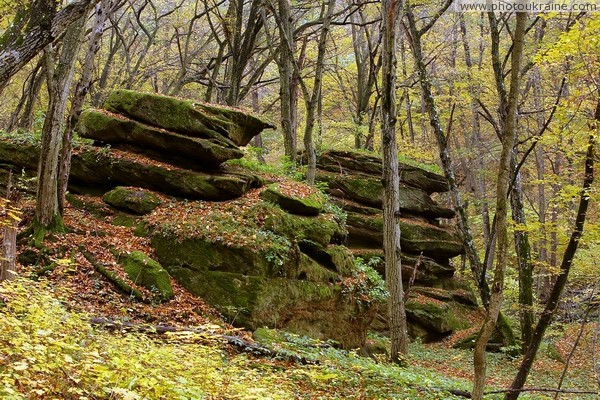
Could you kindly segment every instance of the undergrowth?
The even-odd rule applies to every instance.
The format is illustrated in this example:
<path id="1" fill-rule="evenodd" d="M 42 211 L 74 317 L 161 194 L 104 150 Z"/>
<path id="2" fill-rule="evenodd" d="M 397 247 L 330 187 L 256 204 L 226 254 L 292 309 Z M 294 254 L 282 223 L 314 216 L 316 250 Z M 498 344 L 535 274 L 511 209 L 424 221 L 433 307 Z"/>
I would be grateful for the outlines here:
<path id="1" fill-rule="evenodd" d="M 242 354 L 233 353 L 222 345 L 217 336 L 193 334 L 171 334 L 158 339 L 150 335 L 127 333 L 112 333 L 90 326 L 87 316 L 68 311 L 46 283 L 20 279 L 1 286 L 0 345 L 4 349 L 0 359 L 0 396 L 4 399 L 46 399 L 50 398 L 73 399 L 235 399 L 309 399 L 362 398 L 433 399 L 454 398 L 441 388 L 466 388 L 467 382 L 441 377 L 422 368 L 402 368 L 328 346 L 319 346 L 316 341 L 288 334 L 278 343 L 270 343 L 274 347 L 315 360 L 318 364 L 301 365 L 278 360 L 258 359 Z"/>

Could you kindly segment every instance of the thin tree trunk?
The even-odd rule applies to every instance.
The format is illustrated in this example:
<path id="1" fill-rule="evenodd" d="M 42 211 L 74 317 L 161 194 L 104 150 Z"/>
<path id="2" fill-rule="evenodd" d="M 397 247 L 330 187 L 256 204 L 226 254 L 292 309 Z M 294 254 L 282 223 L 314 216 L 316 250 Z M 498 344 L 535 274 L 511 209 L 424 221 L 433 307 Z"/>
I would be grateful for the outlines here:
<path id="1" fill-rule="evenodd" d="M 3 254 L 0 255 L 0 281 L 7 280 L 13 280 L 16 276 L 16 251 L 17 231 L 18 221 L 17 216 L 15 213 L 19 195 L 17 191 L 12 188 L 12 169 L 9 174 L 6 191 L 6 198 L 7 202 L 5 205 L 7 213 L 7 218 L 3 223 Z"/>
<path id="2" fill-rule="evenodd" d="M 296 105 L 294 83 L 293 53 L 294 47 L 291 10 L 289 0 L 278 0 L 280 40 L 279 59 L 278 65 L 280 80 L 281 123 L 281 127 L 284 140 L 284 144 L 285 156 L 293 163 L 295 162 L 297 145 L 296 122 Z"/>
<path id="3" fill-rule="evenodd" d="M 306 180 L 309 185 L 314 185 L 316 174 L 316 153 L 313 141 L 313 132 L 315 123 L 317 119 L 316 115 L 318 102 L 321 96 L 322 84 L 322 80 L 324 68 L 326 45 L 334 9 L 336 4 L 336 0 L 328 0 L 327 11 L 321 14 L 324 15 L 323 24 L 321 28 L 318 45 L 318 51 L 312 93 L 308 99 L 305 92 L 306 114 L 305 130 L 303 140 L 307 156 L 307 167 Z"/>
<path id="4" fill-rule="evenodd" d="M 520 173 L 517 172 L 512 189 L 510 198 L 512 215 L 513 220 L 516 224 L 514 231 L 515 250 L 517 254 L 519 286 L 519 309 L 522 340 L 522 352 L 525 353 L 527 344 L 531 339 L 534 322 L 533 299 L 533 268 L 531 260 L 531 251 L 528 232 L 525 228 L 527 225 L 523 201 L 523 191 Z M 515 172 L 516 166 L 516 150 L 512 153 L 511 166 L 511 170 Z"/>
<path id="5" fill-rule="evenodd" d="M 510 89 L 507 99 L 506 119 L 503 124 L 502 149 L 498 170 L 498 176 L 496 192 L 496 226 L 495 235 L 497 242 L 497 257 L 493 280 L 491 287 L 490 300 L 482 328 L 476 340 L 473 354 L 474 372 L 472 399 L 479 400 L 483 398 L 486 374 L 486 355 L 485 350 L 489 339 L 496 325 L 502 303 L 504 278 L 508 255 L 508 202 L 507 196 L 511 179 L 510 162 L 516 135 L 517 114 L 517 107 L 520 90 L 519 83 L 527 14 L 517 12 L 511 60 Z M 492 14 L 491 18 L 495 18 Z"/>
<path id="6" fill-rule="evenodd" d="M 396 114 L 395 86 L 396 78 L 396 38 L 399 15 L 404 8 L 402 3 L 395 0 L 382 0 L 382 14 L 383 18 L 382 29 L 383 40 L 382 61 L 382 126 L 383 170 L 382 178 L 384 189 L 384 199 L 383 204 L 384 226 L 383 234 L 384 240 L 385 269 L 386 281 L 390 293 L 388 314 L 391 344 L 391 360 L 399 363 L 402 354 L 406 354 L 408 342 L 403 288 L 401 272 L 400 247 L 399 200 L 398 152 L 395 128 L 397 119 Z"/>
<path id="7" fill-rule="evenodd" d="M 253 146 L 260 150 L 257 153 L 257 157 L 258 161 L 262 164 L 266 164 L 263 152 L 264 152 L 264 148 L 262 139 L 262 135 L 260 133 L 252 139 Z M 252 92 L 252 102 L 253 110 L 256 114 L 260 113 L 259 104 L 259 92 L 255 87 Z"/>
<path id="8" fill-rule="evenodd" d="M 7 131 L 11 132 L 17 129 L 29 130 L 31 127 L 33 107 L 39 95 L 45 76 L 44 61 L 42 57 L 37 63 L 33 70 L 24 84 L 22 96 L 16 108 L 11 115 L 11 117 L 7 126 Z"/>
<path id="9" fill-rule="evenodd" d="M 546 330 L 552 321 L 554 315 L 558 306 L 562 293 L 566 285 L 571 266 L 577 250 L 580 238 L 582 236 L 590 198 L 590 191 L 594 176 L 594 151 L 595 141 L 594 134 L 590 134 L 587 152 L 585 160 L 585 174 L 574 229 L 571 234 L 570 240 L 564 253 L 560 268 L 560 272 L 551 291 L 544 310 L 542 313 L 533 333 L 532 337 L 518 371 L 510 387 L 511 392 L 506 394 L 505 400 L 516 400 L 519 394 L 519 390 L 523 388 Z M 595 116 L 596 124 L 600 123 L 600 101 L 598 101 Z"/>
<path id="10" fill-rule="evenodd" d="M 105 22 L 113 6 L 113 0 L 103 0 L 96 6 L 95 13 L 95 17 L 88 42 L 88 46 L 84 61 L 82 65 L 82 71 L 80 79 L 76 86 L 74 95 L 71 101 L 71 107 L 63 136 L 58 178 L 58 204 L 61 215 L 63 213 L 71 164 L 72 144 L 74 131 L 82 111 L 84 102 L 92 82 L 92 76 L 95 56 L 100 48 L 100 41 L 103 34 Z"/>
<path id="11" fill-rule="evenodd" d="M 463 235 L 465 245 L 465 249 L 471 265 L 472 272 L 478 286 L 481 298 L 483 303 L 486 308 L 489 301 L 489 289 L 485 281 L 481 279 L 482 271 L 482 267 L 469 226 L 466 211 L 462 197 L 458 187 L 449 152 L 448 151 L 446 138 L 442 128 L 438 111 L 435 102 L 429 77 L 423 57 L 421 43 L 421 34 L 417 28 L 414 14 L 410 6 L 407 8 L 407 16 L 409 31 L 412 42 L 412 49 L 415 60 L 416 67 L 418 71 L 424 101 L 428 109 L 430 123 L 437 141 L 440 154 L 440 158 L 454 203 L 454 207 L 458 214 L 458 225 Z"/>

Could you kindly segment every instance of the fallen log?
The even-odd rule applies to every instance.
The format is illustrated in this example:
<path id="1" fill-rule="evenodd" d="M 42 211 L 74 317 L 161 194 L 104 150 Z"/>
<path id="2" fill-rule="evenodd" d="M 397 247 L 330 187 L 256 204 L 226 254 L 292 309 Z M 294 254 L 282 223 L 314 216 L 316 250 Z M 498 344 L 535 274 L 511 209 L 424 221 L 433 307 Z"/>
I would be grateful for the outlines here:
<path id="1" fill-rule="evenodd" d="M 118 276 L 113 272 L 109 270 L 103 265 L 94 258 L 91 253 L 85 250 L 81 249 L 81 252 L 84 256 L 94 267 L 97 271 L 126 294 L 142 302 L 148 303 L 148 299 L 147 301 L 142 294 L 138 289 L 134 288 Z"/>
<path id="2" fill-rule="evenodd" d="M 241 337 L 229 335 L 215 334 L 200 328 L 182 327 L 159 325 L 138 324 L 130 322 L 98 317 L 92 317 L 89 322 L 93 325 L 99 326 L 112 331 L 117 331 L 134 332 L 148 334 L 158 334 L 158 335 L 176 332 L 186 332 L 198 334 L 209 334 L 214 337 L 221 340 L 242 352 L 252 354 L 256 356 L 273 358 L 293 362 L 304 365 L 311 364 L 311 365 L 318 364 L 318 361 L 309 359 L 296 355 L 270 349 L 251 342 Z"/>

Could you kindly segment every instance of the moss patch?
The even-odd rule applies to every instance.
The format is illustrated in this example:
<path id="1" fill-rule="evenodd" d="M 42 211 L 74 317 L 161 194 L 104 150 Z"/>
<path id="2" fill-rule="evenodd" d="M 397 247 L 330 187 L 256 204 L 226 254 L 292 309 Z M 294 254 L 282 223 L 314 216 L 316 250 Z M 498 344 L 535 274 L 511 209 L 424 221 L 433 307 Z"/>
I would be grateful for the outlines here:
<path id="1" fill-rule="evenodd" d="M 163 202 L 153 193 L 144 189 L 123 187 L 119 186 L 108 192 L 102 197 L 103 201 L 115 207 L 127 210 L 139 215 L 147 214 L 151 212 Z"/>
<path id="2" fill-rule="evenodd" d="M 286 194 L 281 190 L 278 183 L 272 184 L 260 194 L 261 198 L 278 205 L 284 210 L 293 214 L 316 216 L 323 210 L 325 201 L 324 197 L 318 193 L 314 193 L 303 197 Z"/>
<path id="3" fill-rule="evenodd" d="M 130 253 L 120 253 L 117 258 L 119 263 L 132 281 L 156 293 L 158 300 L 168 300 L 174 297 L 174 293 L 170 281 L 170 277 L 167 271 L 157 262 L 149 257 L 144 253 L 139 251 L 135 251 Z"/>

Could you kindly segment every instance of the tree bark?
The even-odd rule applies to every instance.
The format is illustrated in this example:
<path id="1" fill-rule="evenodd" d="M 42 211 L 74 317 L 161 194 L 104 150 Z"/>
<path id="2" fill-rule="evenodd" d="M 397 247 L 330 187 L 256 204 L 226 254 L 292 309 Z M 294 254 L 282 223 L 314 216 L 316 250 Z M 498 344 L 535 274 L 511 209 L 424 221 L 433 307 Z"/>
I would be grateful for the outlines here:
<path id="1" fill-rule="evenodd" d="M 385 271 L 386 281 L 390 295 L 388 303 L 389 324 L 391 344 L 391 360 L 399 363 L 402 354 L 406 354 L 408 342 L 400 257 L 401 251 L 398 201 L 399 195 L 398 152 L 395 129 L 396 123 L 396 52 L 397 44 L 396 40 L 399 17 L 404 7 L 403 2 L 392 0 L 382 0 L 382 34 L 383 38 L 382 61 L 382 102 L 381 106 L 382 120 L 382 131 L 383 167 L 382 180 L 384 191 L 383 209 L 384 223 L 383 235 L 384 239 Z"/>
<path id="2" fill-rule="evenodd" d="M 516 135 L 517 113 L 517 107 L 520 90 L 519 82 L 527 16 L 527 13 L 517 13 L 511 61 L 510 90 L 507 99 L 506 118 L 502 135 L 502 149 L 498 169 L 498 177 L 496 191 L 496 226 L 495 235 L 497 243 L 497 257 L 493 280 L 491 287 L 490 300 L 482 328 L 475 343 L 473 358 L 474 364 L 474 372 L 472 397 L 476 400 L 482 399 L 484 393 L 486 373 L 486 356 L 485 351 L 487 343 L 496 325 L 502 304 L 504 277 L 508 256 L 508 201 L 507 196 L 511 179 L 510 162 Z M 496 18 L 492 14 L 490 18 Z"/>
<path id="3" fill-rule="evenodd" d="M 281 127 L 284 140 L 284 147 L 285 155 L 291 163 L 295 163 L 297 146 L 297 85 L 294 84 L 294 71 L 293 64 L 294 60 L 293 19 L 289 0 L 279 0 L 278 3 L 280 40 L 278 66 L 279 72 L 281 115 Z"/>
<path id="4" fill-rule="evenodd" d="M 59 211 L 62 215 L 64 207 L 71 162 L 72 146 L 73 134 L 81 113 L 85 99 L 92 83 L 92 76 L 95 56 L 100 48 L 100 41 L 103 35 L 105 22 L 114 5 L 112 0 L 102 0 L 95 8 L 95 17 L 88 42 L 88 48 L 82 66 L 81 76 L 76 86 L 74 95 L 71 101 L 71 107 L 62 139 L 62 145 L 58 176 L 58 203 Z"/>
<path id="5" fill-rule="evenodd" d="M 3 254 L 0 255 L 0 281 L 7 280 L 13 280 L 16 276 L 16 261 L 17 251 L 16 246 L 18 221 L 16 212 L 17 212 L 16 206 L 18 202 L 19 193 L 12 188 L 12 171 L 10 171 L 7 184 L 6 193 L 6 202 L 2 201 L 7 215 L 5 220 L 1 222 L 3 234 Z"/>
<path id="6" fill-rule="evenodd" d="M 523 190 L 520 173 L 515 176 L 510 198 L 512 215 L 513 220 L 516 225 L 514 229 L 514 237 L 518 266 L 519 292 L 519 306 L 520 322 L 522 338 L 522 352 L 525 353 L 527 344 L 531 339 L 532 331 L 534 324 L 533 297 L 533 268 L 531 258 L 531 251 L 529 237 L 528 233 L 526 229 L 527 224 L 523 199 Z M 515 172 L 516 166 L 516 148 L 513 152 L 511 160 L 511 170 Z"/>
<path id="7" fill-rule="evenodd" d="M 58 192 L 59 166 L 65 111 L 72 80 L 77 53 L 81 42 L 85 24 L 85 18 L 81 17 L 77 22 L 66 34 L 63 40 L 63 47 L 59 59 L 56 60 L 53 47 L 49 45 L 45 51 L 46 67 L 48 75 L 47 79 L 49 91 L 49 105 L 42 132 L 42 146 L 38 171 L 38 180 L 36 200 L 36 210 L 34 224 L 34 243 L 39 246 L 43 241 L 46 231 L 64 231 L 65 227 L 59 211 Z"/>
<path id="8" fill-rule="evenodd" d="M 58 11 L 56 9 L 58 2 L 51 0 L 35 0 L 29 10 L 29 21 L 23 31 L 9 37 L 3 36 L 0 41 L 0 94 L 11 77 L 58 37 L 75 21 L 84 15 L 89 4 L 96 0 L 83 0 L 69 5 Z"/>
<path id="9" fill-rule="evenodd" d="M 326 45 L 336 0 L 327 0 L 327 6 L 325 12 L 325 4 L 323 4 L 323 24 L 321 28 L 318 44 L 318 50 L 312 94 L 305 93 L 306 116 L 304 137 L 303 140 L 307 157 L 307 168 L 306 179 L 308 184 L 314 185 L 316 174 L 316 153 L 313 141 L 313 132 L 316 119 L 316 115 L 318 102 L 321 96 L 322 82 Z"/>

